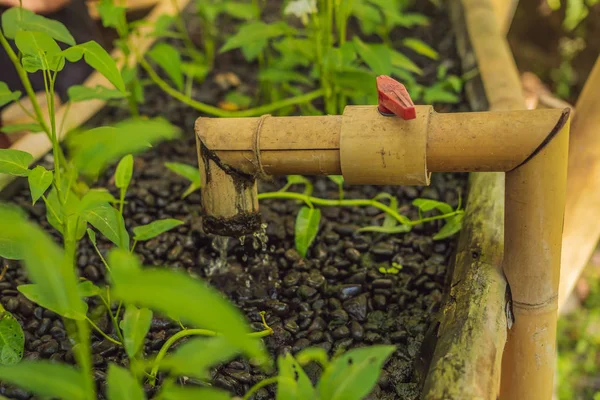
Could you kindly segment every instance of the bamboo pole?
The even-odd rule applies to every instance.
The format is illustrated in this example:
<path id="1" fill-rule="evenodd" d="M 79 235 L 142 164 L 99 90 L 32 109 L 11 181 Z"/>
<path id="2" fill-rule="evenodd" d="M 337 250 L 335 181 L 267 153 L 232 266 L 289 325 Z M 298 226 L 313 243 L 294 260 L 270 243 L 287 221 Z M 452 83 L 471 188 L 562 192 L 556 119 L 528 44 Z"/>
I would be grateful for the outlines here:
<path id="1" fill-rule="evenodd" d="M 174 0 L 172 1 L 161 1 L 151 12 L 146 19 L 149 23 L 139 27 L 135 34 L 130 37 L 127 45 L 131 48 L 135 48 L 141 53 L 147 51 L 154 42 L 156 38 L 150 35 L 154 28 L 153 23 L 162 15 L 167 14 L 172 15 L 176 13 L 178 9 L 182 9 L 191 0 Z M 64 121 L 63 130 L 58 134 L 61 140 L 67 132 L 82 125 L 104 107 L 107 102 L 100 100 L 89 100 L 72 104 L 66 103 L 56 110 L 56 121 Z M 37 160 L 46 154 L 53 146 L 45 135 L 27 133 L 14 143 L 10 148 L 28 152 Z M 112 87 L 111 83 L 103 76 L 94 71 L 83 84 L 89 87 L 101 86 Z M 117 65 L 120 69 L 127 61 L 129 66 L 136 62 L 134 53 L 126 61 L 123 53 L 117 49 L 110 54 L 117 61 Z M 15 177 L 0 173 L 0 191 L 10 183 Z M 44 116 L 48 121 L 48 112 L 44 109 Z"/>
<path id="2" fill-rule="evenodd" d="M 512 20 L 518 4 L 520 0 L 491 0 L 495 12 L 496 18 L 498 25 L 503 33 L 505 34 L 509 31 Z"/>
<path id="3" fill-rule="evenodd" d="M 564 230 L 563 234 L 561 279 L 559 290 L 559 311 L 564 305 L 595 248 L 600 237 L 600 225 L 597 220 L 597 211 L 600 204 L 600 59 L 599 56 L 592 71 L 576 104 L 576 113 L 574 117 L 570 145 L 570 154 L 568 168 L 568 175 Z"/>
<path id="4" fill-rule="evenodd" d="M 560 251 L 566 181 L 566 167 L 568 140 L 568 120 L 564 126 L 556 131 L 544 148 L 523 165 L 506 175 L 505 257 L 504 270 L 510 285 L 515 323 L 509 332 L 503 360 L 500 399 L 548 399 L 552 398 L 554 366 L 557 299 L 560 268 Z M 489 0 L 463 0 L 466 13 L 466 21 L 491 109 L 520 109 L 525 107 L 517 70 L 506 40 L 496 21 L 494 10 Z"/>
<path id="5" fill-rule="evenodd" d="M 470 173 L 469 194 L 453 269 L 448 272 L 450 277 L 440 312 L 437 318 L 437 341 L 423 389 L 422 398 L 426 400 L 449 399 L 455 400 L 470 399 L 482 399 L 495 400 L 499 394 L 502 356 L 507 337 L 506 326 L 507 283 L 502 268 L 504 237 L 504 173 Z M 450 3 L 450 14 L 463 70 L 468 71 L 478 68 L 464 19 L 464 11 L 461 1 Z M 466 82 L 465 89 L 472 110 L 477 111 L 488 109 L 489 105 L 480 75 Z"/>
<path id="6" fill-rule="evenodd" d="M 504 201 L 497 201 L 504 197 L 504 173 L 473 173 L 470 177 L 469 194 L 463 226 L 459 239 L 455 265 L 446 300 L 442 307 L 436 347 L 425 383 L 422 396 L 423 400 L 454 399 L 496 399 L 499 388 L 502 353 L 506 338 L 506 315 L 505 311 L 506 283 L 502 270 Z"/>

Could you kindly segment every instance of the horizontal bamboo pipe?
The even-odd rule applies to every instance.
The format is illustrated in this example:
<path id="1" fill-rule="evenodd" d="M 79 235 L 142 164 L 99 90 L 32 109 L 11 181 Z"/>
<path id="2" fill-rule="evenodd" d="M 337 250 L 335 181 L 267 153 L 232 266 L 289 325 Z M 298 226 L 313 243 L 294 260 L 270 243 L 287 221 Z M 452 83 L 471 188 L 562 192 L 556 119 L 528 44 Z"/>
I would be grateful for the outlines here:
<path id="1" fill-rule="evenodd" d="M 427 167 L 430 172 L 499 171 L 512 170 L 527 159 L 553 130 L 561 118 L 562 110 L 552 109 L 521 111 L 454 113 L 432 113 L 429 106 L 417 106 L 417 114 L 430 114 L 428 129 L 420 134 L 427 135 Z M 270 117 L 265 119 L 260 130 L 260 155 L 264 172 L 268 175 L 300 174 L 305 175 L 341 175 L 340 144 L 343 116 L 323 116 L 319 117 Z M 256 129 L 261 118 L 199 118 L 196 123 L 196 131 L 201 142 L 224 163 L 247 174 L 254 175 L 259 172 L 254 154 Z M 377 115 L 373 120 L 390 118 Z M 410 121 L 406 121 L 404 126 L 410 126 Z"/>
<path id="2" fill-rule="evenodd" d="M 342 173 L 348 183 L 399 184 L 428 184 L 429 172 L 484 171 L 508 171 L 518 167 L 538 152 L 555 133 L 562 120 L 563 112 L 559 110 L 438 114 L 429 106 L 417 106 L 417 119 L 408 121 L 393 117 L 382 116 L 375 106 L 348 106 L 342 116 L 308 117 L 274 117 L 218 119 L 214 118 L 199 118 L 196 123 L 199 162 L 202 181 L 202 193 L 207 231 L 224 235 L 239 235 L 252 232 L 259 223 L 255 178 L 289 174 L 316 175 L 336 175 Z"/>

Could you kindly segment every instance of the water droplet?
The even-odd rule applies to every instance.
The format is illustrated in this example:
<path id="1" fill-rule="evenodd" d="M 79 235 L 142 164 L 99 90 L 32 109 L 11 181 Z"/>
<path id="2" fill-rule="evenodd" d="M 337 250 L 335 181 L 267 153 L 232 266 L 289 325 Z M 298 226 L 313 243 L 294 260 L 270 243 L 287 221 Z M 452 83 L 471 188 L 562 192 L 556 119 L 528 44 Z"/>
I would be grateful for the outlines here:
<path id="1" fill-rule="evenodd" d="M 218 272 L 222 273 L 226 270 L 228 266 L 227 257 L 228 256 L 227 249 L 229 241 L 229 237 L 221 236 L 214 236 L 214 237 L 211 243 L 212 248 L 218 253 L 218 258 L 215 260 L 211 260 L 211 261 L 207 269 L 207 275 L 211 276 Z"/>

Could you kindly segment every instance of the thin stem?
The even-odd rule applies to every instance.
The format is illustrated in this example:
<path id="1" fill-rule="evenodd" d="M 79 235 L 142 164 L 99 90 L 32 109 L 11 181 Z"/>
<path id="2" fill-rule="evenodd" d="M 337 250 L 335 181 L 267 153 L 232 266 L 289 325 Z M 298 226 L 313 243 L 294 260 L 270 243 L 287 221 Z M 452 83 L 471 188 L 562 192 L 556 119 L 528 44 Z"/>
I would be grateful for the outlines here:
<path id="1" fill-rule="evenodd" d="M 120 191 L 119 209 L 119 213 L 123 216 L 124 201 L 126 193 L 126 188 L 121 188 Z"/>
<path id="2" fill-rule="evenodd" d="M 0 31 L 0 43 L 8 55 L 16 70 L 34 109 L 34 111 L 38 121 L 47 135 L 49 139 L 51 134 L 50 130 L 43 116 L 41 109 L 30 81 L 26 72 L 22 66 L 19 59 L 6 39 L 1 30 Z"/>
<path id="3" fill-rule="evenodd" d="M 66 108 L 61 121 L 59 130 L 60 134 L 60 137 L 63 137 L 65 135 L 64 128 L 65 122 L 68 114 L 71 108 L 72 103 L 69 101 L 66 106 Z"/>
<path id="4" fill-rule="evenodd" d="M 169 338 L 164 344 L 158 353 L 151 371 L 149 383 L 154 387 L 156 380 L 156 376 L 159 370 L 160 364 L 166 355 L 170 347 L 181 338 L 189 336 L 199 336 L 214 337 L 219 335 L 217 332 L 204 329 L 187 329 L 178 332 Z M 270 335 L 274 332 L 269 326 L 265 330 L 248 334 L 248 336 L 256 338 L 262 338 Z"/>
<path id="5" fill-rule="evenodd" d="M 322 97 L 324 93 L 323 89 L 313 91 L 300 96 L 290 98 L 256 108 L 239 111 L 227 111 L 195 100 L 189 97 L 173 88 L 161 78 L 157 74 L 145 59 L 140 58 L 139 63 L 147 72 L 152 81 L 159 86 L 162 90 L 176 99 L 204 113 L 213 115 L 219 117 L 249 117 L 267 114 L 285 107 L 311 102 L 317 98 Z"/>
<path id="6" fill-rule="evenodd" d="M 76 320 L 76 324 L 78 336 L 79 346 L 75 346 L 74 350 L 78 362 L 82 370 L 84 383 L 86 388 L 85 392 L 88 400 L 92 400 L 96 399 L 96 391 L 92 367 L 91 353 L 90 350 L 91 347 L 89 326 L 82 320 Z"/>
<path id="7" fill-rule="evenodd" d="M 269 385 L 273 384 L 278 383 L 280 377 L 276 376 L 274 377 L 268 378 L 258 382 L 245 394 L 242 400 L 249 400 L 254 393 L 255 393 L 260 389 Z"/>
<path id="8" fill-rule="evenodd" d="M 91 326 L 106 339 L 113 343 L 117 345 L 122 346 L 122 342 L 120 342 L 114 339 L 109 336 L 98 327 L 90 318 L 86 316 L 86 319 Z"/>
<path id="9" fill-rule="evenodd" d="M 400 224 L 407 225 L 415 225 L 420 222 L 415 223 L 391 208 L 376 200 L 370 199 L 358 199 L 336 200 L 324 199 L 297 193 L 282 192 L 267 192 L 258 195 L 258 200 L 279 198 L 282 199 L 291 199 L 300 200 L 309 205 L 311 204 L 323 206 L 372 206 L 383 211 L 397 220 Z"/>
<path id="10" fill-rule="evenodd" d="M 103 296 L 99 296 L 106 307 L 113 324 L 113 326 L 118 337 L 122 343 L 125 341 L 123 336 L 119 327 L 118 321 L 114 314 L 113 315 L 110 303 L 110 297 L 109 299 L 110 293 L 108 287 L 106 289 L 107 294 L 107 298 L 106 300 Z"/>
<path id="11" fill-rule="evenodd" d="M 52 206 L 49 202 L 45 195 L 42 195 L 42 198 L 47 208 L 61 225 L 63 224 L 61 217 L 60 219 L 56 212 Z"/>
<path id="12" fill-rule="evenodd" d="M 24 107 L 20 100 L 16 100 L 16 102 L 23 112 L 30 118 L 37 121 L 37 118 L 28 110 Z"/>

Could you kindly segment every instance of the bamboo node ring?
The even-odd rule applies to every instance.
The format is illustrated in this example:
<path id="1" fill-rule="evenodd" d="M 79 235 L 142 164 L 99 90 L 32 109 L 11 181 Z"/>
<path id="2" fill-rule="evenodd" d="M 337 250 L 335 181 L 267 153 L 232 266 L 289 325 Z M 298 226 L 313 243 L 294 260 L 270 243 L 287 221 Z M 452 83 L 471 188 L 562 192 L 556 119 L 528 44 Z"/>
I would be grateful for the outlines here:
<path id="1" fill-rule="evenodd" d="M 253 147 L 254 157 L 253 163 L 257 171 L 256 176 L 260 179 L 267 180 L 271 178 L 264 170 L 261 159 L 260 140 L 260 133 L 264 122 L 267 118 L 272 116 L 269 114 L 265 114 L 260 117 L 258 121 L 256 130 L 254 136 L 254 149 Z"/>

